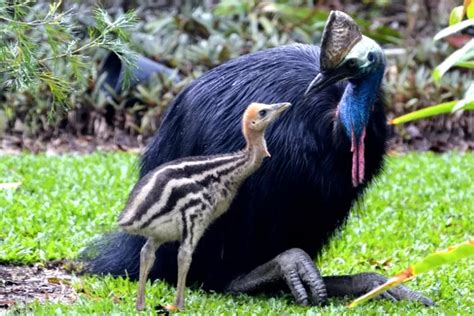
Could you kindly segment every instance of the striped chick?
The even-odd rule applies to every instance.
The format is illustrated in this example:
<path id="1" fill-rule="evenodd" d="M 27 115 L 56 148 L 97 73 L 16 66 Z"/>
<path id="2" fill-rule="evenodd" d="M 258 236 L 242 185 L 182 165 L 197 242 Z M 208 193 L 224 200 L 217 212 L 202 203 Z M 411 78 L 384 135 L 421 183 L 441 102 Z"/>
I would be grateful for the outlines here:
<path id="1" fill-rule="evenodd" d="M 193 253 L 206 228 L 228 209 L 240 186 L 246 178 L 258 169 L 265 157 L 269 157 L 264 136 L 265 129 L 285 110 L 290 107 L 290 103 L 267 104 L 253 103 L 247 107 L 242 120 L 242 131 L 246 141 L 245 149 L 229 154 L 185 158 L 173 161 L 158 167 L 147 174 L 136 184 L 130 195 L 126 206 L 118 218 L 118 225 L 128 233 L 144 236 L 147 240 L 140 253 L 140 262 L 139 285 L 136 306 L 137 310 L 143 310 L 145 306 L 145 286 L 148 275 L 155 260 L 155 253 L 159 246 L 170 241 L 181 241 L 178 253 L 178 278 L 175 304 L 168 306 L 170 310 L 183 309 L 185 284 Z"/>

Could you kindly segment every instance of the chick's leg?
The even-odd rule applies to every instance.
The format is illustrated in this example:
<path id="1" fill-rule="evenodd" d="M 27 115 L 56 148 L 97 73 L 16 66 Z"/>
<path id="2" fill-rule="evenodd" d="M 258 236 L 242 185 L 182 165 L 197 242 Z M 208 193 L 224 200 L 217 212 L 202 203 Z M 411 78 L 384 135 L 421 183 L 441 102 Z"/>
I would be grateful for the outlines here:
<path id="1" fill-rule="evenodd" d="M 140 255 L 140 264 L 139 281 L 137 297 L 136 306 L 136 310 L 140 311 L 144 310 L 145 306 L 145 294 L 146 282 L 150 271 L 154 263 L 155 259 L 155 253 L 160 244 L 155 240 L 149 238 L 141 250 Z"/>
<path id="2" fill-rule="evenodd" d="M 175 304 L 176 308 L 181 310 L 184 309 L 184 293 L 186 284 L 186 280 L 189 269 L 192 261 L 192 257 L 193 249 L 187 245 L 182 245 L 179 250 L 178 257 L 178 274 L 177 291 L 176 295 Z"/>

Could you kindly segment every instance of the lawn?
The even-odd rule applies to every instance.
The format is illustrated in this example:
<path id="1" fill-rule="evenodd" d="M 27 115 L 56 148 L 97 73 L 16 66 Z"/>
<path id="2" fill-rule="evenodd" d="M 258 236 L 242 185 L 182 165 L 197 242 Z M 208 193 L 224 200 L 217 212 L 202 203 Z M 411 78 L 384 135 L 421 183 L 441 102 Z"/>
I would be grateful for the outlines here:
<path id="1" fill-rule="evenodd" d="M 454 153 L 442 155 L 412 153 L 407 155 L 389 158 L 385 173 L 370 190 L 365 199 L 353 213 L 345 229 L 334 238 L 317 262 L 323 274 L 342 274 L 373 271 L 388 275 L 398 272 L 411 262 L 434 251 L 466 240 L 474 235 L 474 154 L 462 154 Z M 22 182 L 17 190 L 0 190 L 0 264 L 31 264 L 64 258 L 73 259 L 92 238 L 115 227 L 114 222 L 136 178 L 136 156 L 122 153 L 98 153 L 91 155 L 46 156 L 42 155 L 0 156 L 0 182 Z M 302 307 L 294 305 L 288 296 L 273 298 L 242 296 L 237 297 L 207 292 L 196 289 L 187 291 L 187 311 L 218 314 L 322 314 L 344 313 L 367 314 L 389 313 L 406 314 L 474 314 L 474 266 L 472 261 L 464 260 L 455 265 L 443 267 L 435 272 L 421 276 L 407 285 L 435 300 L 438 306 L 427 308 L 415 303 L 376 300 L 350 311 L 346 309 L 347 300 L 333 300 L 325 307 Z M 133 313 L 137 283 L 125 279 L 83 277 L 74 279 L 73 285 L 80 296 L 74 305 L 34 303 L 28 306 L 28 311 L 36 314 L 87 313 Z M 151 305 L 171 303 L 174 296 L 174 288 L 160 282 L 155 282 L 147 289 L 148 311 L 151 311 Z"/>

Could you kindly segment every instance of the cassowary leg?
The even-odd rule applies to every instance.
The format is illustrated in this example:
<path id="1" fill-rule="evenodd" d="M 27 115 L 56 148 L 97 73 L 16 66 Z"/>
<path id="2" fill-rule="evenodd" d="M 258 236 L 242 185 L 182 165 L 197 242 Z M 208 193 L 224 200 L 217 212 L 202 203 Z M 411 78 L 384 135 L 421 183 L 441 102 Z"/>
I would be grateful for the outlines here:
<path id="1" fill-rule="evenodd" d="M 374 273 L 359 273 L 361 274 L 337 276 L 331 276 L 323 277 L 327 292 L 329 297 L 340 297 L 349 296 L 356 297 L 364 294 L 376 287 L 386 282 L 387 278 L 381 275 Z M 389 299 L 393 301 L 405 300 L 418 301 L 427 306 L 434 305 L 432 300 L 418 293 L 411 290 L 403 285 L 399 285 L 381 294 L 380 297 Z"/>
<path id="2" fill-rule="evenodd" d="M 156 241 L 152 239 L 148 239 L 148 240 L 145 244 L 141 250 L 140 255 L 140 262 L 139 283 L 137 296 L 136 307 L 137 310 L 140 311 L 144 310 L 145 306 L 145 294 L 146 282 L 150 271 L 154 263 L 155 259 L 155 253 L 160 244 L 156 242 Z"/>
<path id="3" fill-rule="evenodd" d="M 276 257 L 270 261 L 258 267 L 247 274 L 239 277 L 232 281 L 226 290 L 233 293 L 252 292 L 257 291 L 271 283 L 275 283 L 283 280 L 289 288 L 297 303 L 304 305 L 322 305 L 327 299 L 327 294 L 323 280 L 313 261 L 303 250 L 294 248 L 286 251 Z"/>

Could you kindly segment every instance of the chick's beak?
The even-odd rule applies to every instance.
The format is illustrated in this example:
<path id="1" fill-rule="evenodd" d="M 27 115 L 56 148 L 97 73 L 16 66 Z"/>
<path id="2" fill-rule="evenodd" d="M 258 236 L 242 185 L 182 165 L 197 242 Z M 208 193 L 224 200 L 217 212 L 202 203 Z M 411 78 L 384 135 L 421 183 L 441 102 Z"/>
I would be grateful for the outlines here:
<path id="1" fill-rule="evenodd" d="M 272 109 L 277 112 L 275 113 L 280 113 L 284 111 L 290 107 L 291 105 L 291 103 L 286 102 L 284 103 L 280 103 L 272 104 Z"/>

